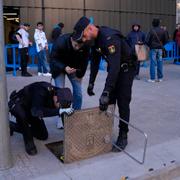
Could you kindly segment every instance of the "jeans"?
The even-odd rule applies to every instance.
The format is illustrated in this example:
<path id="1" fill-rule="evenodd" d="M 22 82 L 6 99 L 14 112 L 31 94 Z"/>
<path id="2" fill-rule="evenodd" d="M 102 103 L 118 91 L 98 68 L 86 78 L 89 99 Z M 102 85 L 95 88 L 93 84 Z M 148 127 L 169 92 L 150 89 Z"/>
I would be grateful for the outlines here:
<path id="1" fill-rule="evenodd" d="M 72 85 L 73 89 L 73 105 L 72 107 L 76 110 L 80 110 L 82 106 L 82 94 L 81 79 L 76 79 L 78 78 L 74 75 L 76 74 L 69 74 L 71 75 L 67 75 L 67 76 L 69 79 Z M 55 86 L 58 87 L 62 88 L 65 87 L 65 75 L 66 74 L 62 73 L 54 79 L 55 83 Z"/>
<path id="2" fill-rule="evenodd" d="M 46 65 L 46 59 L 47 61 L 46 55 L 46 51 L 44 50 L 40 50 L 42 51 L 38 52 L 38 72 L 43 73 L 47 73 L 48 71 Z"/>
<path id="3" fill-rule="evenodd" d="M 155 67 L 157 64 L 157 77 L 158 79 L 162 79 L 163 77 L 163 66 L 162 53 L 162 49 L 151 49 L 150 54 L 150 79 L 155 80 L 155 76 L 156 76 L 155 71 Z"/>

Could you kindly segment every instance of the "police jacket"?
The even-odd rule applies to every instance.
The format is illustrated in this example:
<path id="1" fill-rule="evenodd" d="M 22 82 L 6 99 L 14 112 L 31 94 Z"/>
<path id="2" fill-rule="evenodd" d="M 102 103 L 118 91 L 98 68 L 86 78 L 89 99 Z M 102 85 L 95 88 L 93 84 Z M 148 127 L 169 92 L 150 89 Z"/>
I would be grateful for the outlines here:
<path id="1" fill-rule="evenodd" d="M 112 92 L 112 91 L 115 87 L 116 82 L 120 73 L 121 66 L 124 62 L 129 64 L 133 62 L 134 60 L 133 54 L 134 56 L 133 50 L 127 42 L 127 41 L 118 30 L 110 29 L 112 28 L 101 26 L 103 27 L 99 27 L 99 30 L 98 35 L 95 41 L 94 52 L 95 54 L 100 53 L 104 57 L 107 62 L 108 66 L 107 70 L 108 72 L 104 89 L 104 91 Z M 98 55 L 95 55 L 94 58 L 91 63 L 91 70 L 89 83 L 95 84 L 94 83 L 95 79 L 98 71 L 100 59 Z"/>
<path id="2" fill-rule="evenodd" d="M 49 117 L 59 115 L 59 109 L 55 108 L 53 100 L 54 90 L 57 87 L 52 86 L 50 83 L 46 82 L 36 82 L 24 87 L 23 89 L 18 92 L 18 95 L 21 99 L 21 103 L 22 103 L 24 108 L 28 111 L 30 111 L 31 115 L 35 117 Z"/>
<path id="3" fill-rule="evenodd" d="M 151 29 L 147 35 L 146 40 L 145 39 L 146 44 L 151 48 L 149 49 L 162 49 L 164 44 L 166 44 L 168 40 L 168 38 L 167 33 L 161 28 L 159 27 L 155 27 Z"/>
<path id="4" fill-rule="evenodd" d="M 59 36 L 57 40 L 54 42 L 50 56 L 50 67 L 53 79 L 54 78 L 55 78 L 61 73 L 66 73 L 65 71 L 65 67 L 67 66 L 77 69 L 76 74 L 76 75 L 78 78 L 82 78 L 84 75 L 86 71 L 88 63 L 89 49 L 87 46 L 85 46 L 79 50 L 74 50 L 71 43 L 71 34 L 65 34 L 60 36 Z"/>

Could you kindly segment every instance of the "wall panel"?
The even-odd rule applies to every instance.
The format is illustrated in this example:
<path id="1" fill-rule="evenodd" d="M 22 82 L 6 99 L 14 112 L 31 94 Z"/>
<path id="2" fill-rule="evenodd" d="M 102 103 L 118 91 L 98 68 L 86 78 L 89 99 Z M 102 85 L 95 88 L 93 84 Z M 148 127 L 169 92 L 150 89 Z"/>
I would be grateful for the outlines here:
<path id="1" fill-rule="evenodd" d="M 167 25 L 168 29 L 171 33 L 175 27 L 175 22 L 176 6 L 175 1 L 171 0 L 44 0 L 45 6 L 45 25 L 48 36 L 51 34 L 52 29 L 54 25 L 60 22 L 64 22 L 65 25 L 64 32 L 72 32 L 72 29 L 76 21 L 85 13 L 89 18 L 90 16 L 94 17 L 95 24 L 102 25 L 110 26 L 121 30 L 125 34 L 129 32 L 131 24 L 136 21 L 141 23 L 144 31 L 148 31 L 151 27 L 151 22 L 154 17 L 158 17 L 162 19 L 162 23 Z M 25 0 L 4 0 L 4 5 L 9 6 L 15 6 L 20 7 L 22 21 L 30 22 L 32 25 L 34 29 L 36 21 L 41 20 L 42 16 L 41 0 L 33 0 L 29 1 Z M 35 8 L 29 8 L 33 6 Z M 85 7 L 85 12 L 84 9 L 84 5 Z"/>

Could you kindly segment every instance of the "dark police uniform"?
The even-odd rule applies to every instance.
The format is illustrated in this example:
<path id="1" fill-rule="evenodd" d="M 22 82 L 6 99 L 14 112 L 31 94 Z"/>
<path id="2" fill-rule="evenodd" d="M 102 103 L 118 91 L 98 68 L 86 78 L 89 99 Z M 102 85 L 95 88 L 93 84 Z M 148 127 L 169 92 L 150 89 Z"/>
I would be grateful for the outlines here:
<path id="1" fill-rule="evenodd" d="M 35 137 L 40 140 L 46 140 L 48 137 L 48 132 L 44 122 L 43 117 L 49 117 L 59 115 L 59 108 L 56 108 L 54 105 L 53 97 L 58 88 L 57 88 L 46 82 L 35 82 L 25 87 L 16 93 L 16 92 L 11 93 L 9 103 L 8 101 L 9 108 L 9 112 L 16 117 L 16 123 L 10 122 L 10 129 L 13 129 L 12 130 L 23 134 L 24 141 L 26 150 L 29 154 L 34 154 L 36 153 L 36 149 L 33 141 L 33 137 Z"/>
<path id="2" fill-rule="evenodd" d="M 104 89 L 102 95 L 100 99 L 100 110 L 106 110 L 108 104 L 113 104 L 117 103 L 119 110 L 120 118 L 124 119 L 125 121 L 129 122 L 130 112 L 130 107 L 129 107 L 131 99 L 131 94 L 136 63 L 136 59 L 134 55 L 133 51 L 129 45 L 126 40 L 119 31 L 112 29 L 108 27 L 99 27 L 99 31 L 98 36 L 95 41 L 95 45 L 96 53 L 101 53 L 105 59 L 107 61 L 108 65 L 107 69 L 108 73 L 106 80 Z M 95 58 L 91 64 L 91 70 L 89 84 L 94 86 L 94 82 L 97 74 L 100 60 L 100 58 Z M 118 138 L 124 138 L 127 140 L 128 125 L 119 121 L 119 127 L 120 129 Z M 127 141 L 122 143 L 117 143 L 120 147 L 124 149 L 127 144 Z M 97 57 L 99 56 L 94 56 Z"/>

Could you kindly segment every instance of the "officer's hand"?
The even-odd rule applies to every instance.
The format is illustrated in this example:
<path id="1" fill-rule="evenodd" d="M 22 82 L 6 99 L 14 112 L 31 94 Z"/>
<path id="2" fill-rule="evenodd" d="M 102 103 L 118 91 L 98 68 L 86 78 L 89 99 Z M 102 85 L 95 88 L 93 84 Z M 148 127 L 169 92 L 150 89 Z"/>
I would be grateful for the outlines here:
<path id="1" fill-rule="evenodd" d="M 87 89 L 87 94 L 90 96 L 96 95 L 95 94 L 93 91 L 94 85 L 93 84 L 89 84 L 88 88 Z"/>
<path id="2" fill-rule="evenodd" d="M 59 115 L 65 114 L 69 116 L 73 114 L 74 113 L 74 109 L 72 108 L 60 108 L 59 111 Z"/>
<path id="3" fill-rule="evenodd" d="M 108 107 L 109 101 L 109 92 L 105 91 L 104 91 L 101 96 L 99 100 L 99 107 L 101 111 L 106 111 Z"/>

